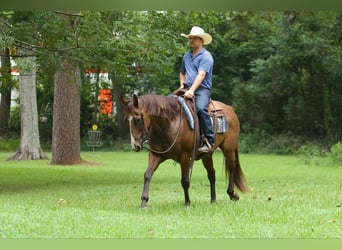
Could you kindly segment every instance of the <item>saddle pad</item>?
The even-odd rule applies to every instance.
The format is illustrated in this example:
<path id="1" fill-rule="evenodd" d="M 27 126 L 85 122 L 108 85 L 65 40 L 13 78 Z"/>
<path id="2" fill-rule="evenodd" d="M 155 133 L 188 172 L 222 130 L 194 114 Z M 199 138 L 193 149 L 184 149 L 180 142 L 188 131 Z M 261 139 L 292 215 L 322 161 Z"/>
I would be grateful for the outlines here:
<path id="1" fill-rule="evenodd" d="M 215 133 L 223 133 L 227 132 L 228 128 L 227 123 L 225 117 L 225 115 L 222 109 L 217 109 L 213 108 L 215 109 L 210 109 L 210 116 L 213 123 Z"/>
<path id="2" fill-rule="evenodd" d="M 189 108 L 186 104 L 184 100 L 185 99 L 179 96 L 178 97 L 178 102 L 181 104 L 184 111 L 186 115 L 189 125 L 191 129 L 194 129 L 195 127 L 194 119 Z"/>
<path id="3" fill-rule="evenodd" d="M 222 115 L 222 116 L 214 116 L 214 118 L 216 117 L 216 123 L 213 123 L 216 125 L 214 129 L 215 129 L 216 133 L 223 133 L 227 132 L 227 125 L 226 121 L 225 116 Z"/>

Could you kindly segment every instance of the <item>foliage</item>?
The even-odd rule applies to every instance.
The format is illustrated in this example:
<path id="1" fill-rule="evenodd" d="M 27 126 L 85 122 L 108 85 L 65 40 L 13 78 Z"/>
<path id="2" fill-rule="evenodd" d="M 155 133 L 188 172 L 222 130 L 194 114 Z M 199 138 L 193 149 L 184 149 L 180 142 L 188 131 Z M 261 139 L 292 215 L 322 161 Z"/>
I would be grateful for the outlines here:
<path id="1" fill-rule="evenodd" d="M 250 58 L 249 63 L 245 66 L 250 74 L 246 79 L 239 77 L 233 92 L 234 104 L 242 119 L 242 124 L 248 123 L 257 126 L 267 126 L 266 131 L 271 134 L 288 133 L 295 135 L 302 135 L 312 138 L 319 136 L 328 138 L 333 142 L 342 134 L 337 124 L 341 119 L 340 113 L 336 112 L 336 107 L 341 107 L 341 102 L 335 98 L 341 95 L 340 81 L 333 75 L 338 74 L 339 70 L 331 70 L 339 64 L 341 47 L 336 37 L 332 36 L 341 17 L 339 12 L 290 12 L 278 13 L 271 13 L 266 22 L 271 21 L 272 29 L 267 25 L 263 26 L 253 21 L 260 19 L 262 14 L 256 14 L 256 19 L 248 23 L 253 26 L 262 27 L 261 34 L 266 38 L 267 44 L 260 43 L 259 39 L 242 40 L 239 47 L 249 48 L 245 46 L 255 42 L 260 51 L 254 58 Z M 253 56 L 252 51 L 248 51 L 248 55 Z M 247 30 L 247 34 L 253 33 L 253 28 L 251 32 Z"/>
<path id="2" fill-rule="evenodd" d="M 303 138 L 302 138 L 298 136 L 291 136 L 283 134 L 279 134 L 281 135 L 276 135 L 268 136 L 268 139 L 267 144 L 264 148 L 264 153 L 288 154 L 295 154 L 296 152 L 300 147 L 303 143 Z"/>
<path id="3" fill-rule="evenodd" d="M 267 144 L 268 136 L 265 131 L 265 130 L 258 129 L 254 129 L 247 132 L 245 133 L 240 136 L 239 147 L 240 152 L 245 153 L 257 152 L 262 153 L 264 149 L 265 149 Z"/>
<path id="4" fill-rule="evenodd" d="M 18 132 L 20 131 L 20 110 L 19 106 L 16 106 L 11 109 L 9 124 L 9 129 L 14 132 L 17 132 L 19 134 Z"/>
<path id="5" fill-rule="evenodd" d="M 342 143 L 340 142 L 339 142 L 335 144 L 331 147 L 331 150 L 330 157 L 333 164 L 334 165 L 341 165 L 342 163 Z"/>
<path id="6" fill-rule="evenodd" d="M 305 144 L 300 147 L 297 151 L 296 153 L 300 158 L 301 162 L 302 162 L 305 164 L 312 164 L 312 163 L 317 165 L 320 164 L 320 158 L 322 155 L 321 149 L 316 145 L 309 143 L 310 144 Z"/>
<path id="7" fill-rule="evenodd" d="M 13 151 L 17 150 L 20 144 L 20 139 L 16 136 L 11 136 L 11 138 L 3 139 L 5 138 L 0 138 L 0 151 Z"/>
<path id="8" fill-rule="evenodd" d="M 178 71 L 182 55 L 188 50 L 187 41 L 179 34 L 188 32 L 193 25 L 198 25 L 213 36 L 213 42 L 206 47 L 213 55 L 215 61 L 214 72 L 213 98 L 234 106 L 240 118 L 243 138 L 241 145 L 248 151 L 258 149 L 268 150 L 268 140 L 289 152 L 294 151 L 285 145 L 285 138 L 277 135 L 287 135 L 291 138 L 301 137 L 313 141 L 320 137 L 329 146 L 334 144 L 341 138 L 342 108 L 342 72 L 342 11 L 171 11 L 85 11 L 73 12 L 47 11 L 14 11 L 1 13 L 0 22 L 2 29 L 0 35 L 0 45 L 11 48 L 11 55 L 16 56 L 14 46 L 22 46 L 31 48 L 31 52 L 37 55 L 38 71 L 37 80 L 39 117 L 44 118 L 40 126 L 42 141 L 50 141 L 51 135 L 54 72 L 59 65 L 60 53 L 65 54 L 77 60 L 83 73 L 85 69 L 103 70 L 108 73 L 111 80 L 107 87 L 114 90 L 114 106 L 120 108 L 120 96 L 151 92 L 166 95 L 179 86 L 178 79 Z M 97 119 L 96 102 L 96 94 L 102 82 L 91 83 L 83 76 L 81 86 L 81 134 L 83 138 L 89 126 Z M 105 136 L 123 137 L 120 128 L 125 127 L 122 114 L 118 111 L 115 115 L 115 132 L 109 130 Z M 66 15 L 71 28 L 67 30 L 61 15 Z M 255 144 L 260 137 L 267 137 L 266 142 L 259 145 Z"/>

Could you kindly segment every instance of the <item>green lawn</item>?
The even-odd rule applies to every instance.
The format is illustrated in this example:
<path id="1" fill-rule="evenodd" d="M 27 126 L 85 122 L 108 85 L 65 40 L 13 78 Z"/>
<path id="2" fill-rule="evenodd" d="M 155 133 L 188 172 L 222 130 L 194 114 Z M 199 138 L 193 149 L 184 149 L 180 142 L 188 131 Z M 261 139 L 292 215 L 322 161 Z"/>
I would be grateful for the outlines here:
<path id="1" fill-rule="evenodd" d="M 0 238 L 337 238 L 342 239 L 342 166 L 330 166 L 323 157 L 318 164 L 304 165 L 294 156 L 260 155 L 243 154 L 239 157 L 251 190 L 248 194 L 240 194 L 240 202 L 231 202 L 226 193 L 226 184 L 223 167 L 223 156 L 219 153 L 214 154 L 217 177 L 217 204 L 210 204 L 209 185 L 205 171 L 200 162 L 195 163 L 190 190 L 191 206 L 186 208 L 183 204 L 183 193 L 180 183 L 180 168 L 171 161 L 164 162 L 153 177 L 150 192 L 149 209 L 140 210 L 140 198 L 143 182 L 143 176 L 147 163 L 147 152 L 82 152 L 83 159 L 95 163 L 81 166 L 51 166 L 48 161 L 5 161 L 12 153 L 1 152 L 0 157 Z"/>

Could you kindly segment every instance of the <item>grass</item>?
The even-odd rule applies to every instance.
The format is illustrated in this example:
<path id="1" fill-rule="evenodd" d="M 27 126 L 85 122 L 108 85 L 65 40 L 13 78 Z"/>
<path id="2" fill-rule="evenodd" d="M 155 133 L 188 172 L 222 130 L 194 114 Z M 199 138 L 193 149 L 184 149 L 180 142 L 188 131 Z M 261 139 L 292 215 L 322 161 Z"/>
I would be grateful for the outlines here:
<path id="1" fill-rule="evenodd" d="M 215 153 L 214 160 L 217 176 L 217 204 L 210 204 L 209 185 L 205 171 L 200 162 L 195 163 L 190 190 L 191 206 L 186 208 L 183 203 L 183 193 L 180 183 L 180 173 L 179 166 L 170 161 L 163 163 L 152 178 L 149 207 L 146 211 L 139 208 L 143 181 L 143 174 L 147 165 L 147 152 L 83 152 L 82 157 L 86 160 L 97 164 L 76 166 L 51 166 L 48 161 L 4 161 L 12 154 L 1 152 L 0 160 L 0 238 L 337 238 L 342 239 L 342 166 L 331 167 L 323 157 L 319 165 L 303 165 L 296 156 L 258 155 L 241 155 L 240 160 L 251 190 L 248 194 L 240 194 L 240 202 L 231 202 L 226 193 L 226 185 L 223 168 L 223 156 L 219 153 Z"/>

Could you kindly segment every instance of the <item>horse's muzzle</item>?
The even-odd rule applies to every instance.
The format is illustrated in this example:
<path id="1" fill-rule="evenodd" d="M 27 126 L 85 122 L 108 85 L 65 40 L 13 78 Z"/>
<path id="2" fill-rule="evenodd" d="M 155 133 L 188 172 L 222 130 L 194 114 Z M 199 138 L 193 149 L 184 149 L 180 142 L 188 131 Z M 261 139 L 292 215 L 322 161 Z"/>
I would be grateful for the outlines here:
<path id="1" fill-rule="evenodd" d="M 142 146 L 140 145 L 135 145 L 132 147 L 135 152 L 139 152 L 142 148 Z"/>
<path id="2" fill-rule="evenodd" d="M 136 152 L 140 152 L 138 151 L 142 150 L 143 147 L 141 143 L 134 141 L 136 142 L 132 143 L 132 149 Z"/>

